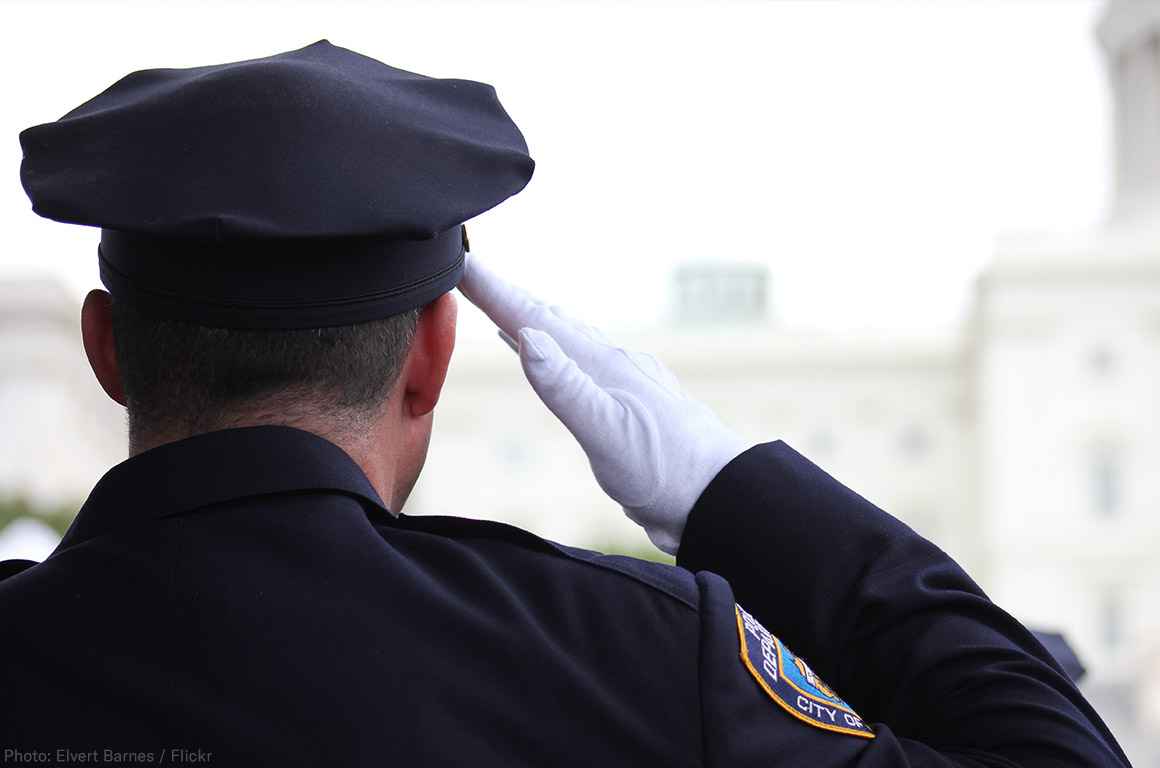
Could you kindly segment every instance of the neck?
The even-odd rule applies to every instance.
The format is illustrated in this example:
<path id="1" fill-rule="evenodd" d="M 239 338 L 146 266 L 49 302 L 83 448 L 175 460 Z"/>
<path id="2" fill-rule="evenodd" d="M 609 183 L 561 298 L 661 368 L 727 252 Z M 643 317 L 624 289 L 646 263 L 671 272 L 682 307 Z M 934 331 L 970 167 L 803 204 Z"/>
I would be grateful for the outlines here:
<path id="1" fill-rule="evenodd" d="M 397 514 L 410 490 L 410 483 L 403 483 L 407 488 L 400 488 L 397 455 L 394 449 L 398 443 L 386 428 L 386 419 L 376 419 L 368 426 L 364 424 L 359 428 L 336 423 L 332 420 L 327 423 L 305 417 L 290 417 L 276 418 L 269 414 L 238 417 L 222 421 L 206 428 L 179 431 L 143 433 L 130 428 L 129 453 L 131 457 L 156 447 L 212 431 L 257 426 L 287 426 L 310 432 L 331 442 L 344 450 L 363 471 L 367 478 L 391 511 Z"/>

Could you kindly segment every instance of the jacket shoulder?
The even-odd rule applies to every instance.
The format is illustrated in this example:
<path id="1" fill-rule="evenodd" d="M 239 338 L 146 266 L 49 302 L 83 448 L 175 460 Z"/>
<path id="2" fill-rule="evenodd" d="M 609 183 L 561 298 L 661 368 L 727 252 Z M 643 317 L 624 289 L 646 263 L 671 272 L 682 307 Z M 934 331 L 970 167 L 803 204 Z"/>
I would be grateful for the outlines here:
<path id="1" fill-rule="evenodd" d="M 692 573 L 678 566 L 644 560 L 628 556 L 604 554 L 599 552 L 565 545 L 543 540 L 557 552 L 570 560 L 614 572 L 669 596 L 693 609 L 698 611 L 699 599 L 698 586 Z"/>
<path id="2" fill-rule="evenodd" d="M 566 569 L 598 569 L 613 578 L 631 584 L 669 600 L 675 601 L 695 611 L 699 610 L 699 588 L 693 574 L 682 567 L 621 555 L 612 555 L 557 543 L 512 525 L 497 522 L 456 517 L 423 515 L 419 516 L 401 516 L 396 522 L 398 526 L 411 530 L 418 530 L 465 542 L 475 541 L 500 542 L 514 552 L 523 552 L 529 555 L 548 556 L 556 566 Z"/>

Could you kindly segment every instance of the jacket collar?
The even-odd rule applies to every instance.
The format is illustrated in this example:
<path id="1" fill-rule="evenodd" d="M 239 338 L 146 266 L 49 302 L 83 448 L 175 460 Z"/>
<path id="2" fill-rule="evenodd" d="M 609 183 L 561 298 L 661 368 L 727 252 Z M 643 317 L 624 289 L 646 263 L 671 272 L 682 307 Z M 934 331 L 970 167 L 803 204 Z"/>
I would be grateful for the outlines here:
<path id="1" fill-rule="evenodd" d="M 291 492 L 316 491 L 344 494 L 360 500 L 368 511 L 388 512 L 387 507 L 356 462 L 338 446 L 310 432 L 285 426 L 258 426 L 210 432 L 150 449 L 114 466 L 98 482 L 65 535 L 57 552 L 99 535 L 146 521 L 177 515 L 207 506 L 248 497 Z"/>

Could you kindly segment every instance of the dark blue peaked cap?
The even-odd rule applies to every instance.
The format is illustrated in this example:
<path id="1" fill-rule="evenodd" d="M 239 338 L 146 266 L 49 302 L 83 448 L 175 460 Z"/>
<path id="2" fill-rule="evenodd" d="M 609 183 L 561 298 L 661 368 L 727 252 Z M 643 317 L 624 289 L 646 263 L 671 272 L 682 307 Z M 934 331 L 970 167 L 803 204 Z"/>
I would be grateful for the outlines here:
<path id="1" fill-rule="evenodd" d="M 365 322 L 421 306 L 455 287 L 462 275 L 466 236 L 462 223 L 523 189 L 535 168 L 523 138 L 489 85 L 465 80 L 432 78 L 400 70 L 323 40 L 302 49 L 259 59 L 186 69 L 155 69 L 131 73 L 55 122 L 29 128 L 19 135 L 24 153 L 20 178 L 37 214 L 59 221 L 101 227 L 100 264 L 102 281 L 113 295 L 149 314 L 215 326 L 243 328 L 308 328 Z"/>

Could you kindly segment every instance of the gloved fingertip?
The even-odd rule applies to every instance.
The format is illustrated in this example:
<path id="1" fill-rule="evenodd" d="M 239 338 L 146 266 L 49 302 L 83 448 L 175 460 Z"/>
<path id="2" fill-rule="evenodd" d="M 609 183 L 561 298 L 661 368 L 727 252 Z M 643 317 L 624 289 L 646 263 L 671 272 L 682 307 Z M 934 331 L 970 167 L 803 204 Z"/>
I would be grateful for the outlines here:
<path id="1" fill-rule="evenodd" d="M 546 359 L 545 347 L 543 337 L 548 336 L 540 331 L 527 327 L 519 329 L 519 350 L 522 358 L 531 362 L 540 362 Z M 540 339 L 536 338 L 539 335 Z"/>
<path id="2" fill-rule="evenodd" d="M 465 252 L 464 270 L 457 287 L 464 296 L 477 305 L 482 301 L 486 303 L 489 299 L 494 300 L 493 295 L 496 289 L 494 275 L 477 256 Z"/>

